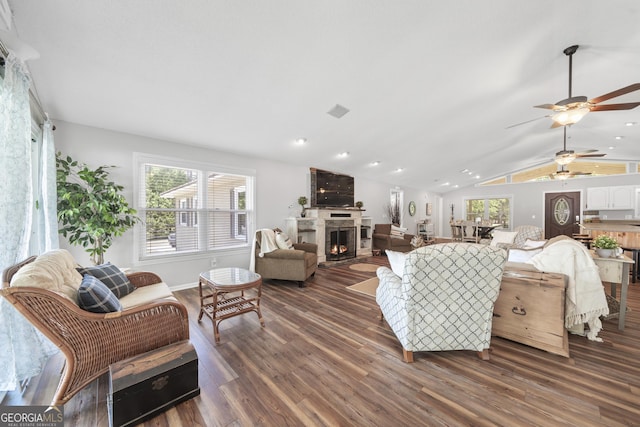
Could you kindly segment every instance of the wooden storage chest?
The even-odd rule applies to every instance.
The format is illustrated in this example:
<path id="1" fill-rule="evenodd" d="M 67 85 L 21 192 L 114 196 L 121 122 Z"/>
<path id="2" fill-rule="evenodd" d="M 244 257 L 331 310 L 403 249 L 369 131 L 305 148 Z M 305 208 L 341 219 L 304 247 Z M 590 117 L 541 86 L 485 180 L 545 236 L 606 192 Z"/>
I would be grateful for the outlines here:
<path id="1" fill-rule="evenodd" d="M 568 334 L 564 326 L 566 277 L 561 274 L 506 268 L 504 272 L 499 296 L 495 304 L 492 328 L 492 335 L 504 338 L 567 357 L 569 357 Z"/>
<path id="2" fill-rule="evenodd" d="M 160 413 L 179 403 L 199 395 L 200 391 L 198 384 L 198 359 L 195 350 L 189 341 L 182 342 L 163 347 L 110 365 L 110 389 L 107 398 L 109 421 L 110 427 L 135 425 Z"/>

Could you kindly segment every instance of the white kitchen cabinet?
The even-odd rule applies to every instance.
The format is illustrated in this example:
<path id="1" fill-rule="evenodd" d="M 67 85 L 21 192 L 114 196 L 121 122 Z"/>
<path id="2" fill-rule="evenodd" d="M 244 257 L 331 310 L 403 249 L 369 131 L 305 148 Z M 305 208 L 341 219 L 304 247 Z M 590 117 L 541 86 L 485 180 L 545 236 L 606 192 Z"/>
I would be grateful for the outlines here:
<path id="1" fill-rule="evenodd" d="M 586 208 L 590 210 L 619 210 L 634 209 L 635 201 L 635 186 L 618 186 L 616 187 L 593 187 L 587 189 L 587 201 Z"/>

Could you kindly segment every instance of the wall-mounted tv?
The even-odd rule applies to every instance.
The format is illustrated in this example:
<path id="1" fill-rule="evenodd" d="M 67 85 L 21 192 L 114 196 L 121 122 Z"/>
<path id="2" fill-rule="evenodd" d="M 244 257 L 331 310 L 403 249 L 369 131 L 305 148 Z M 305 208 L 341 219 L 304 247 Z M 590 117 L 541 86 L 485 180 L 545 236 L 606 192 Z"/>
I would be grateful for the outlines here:
<path id="1" fill-rule="evenodd" d="M 311 207 L 354 207 L 354 178 L 350 176 L 314 168 L 310 168 L 311 182 Z"/>

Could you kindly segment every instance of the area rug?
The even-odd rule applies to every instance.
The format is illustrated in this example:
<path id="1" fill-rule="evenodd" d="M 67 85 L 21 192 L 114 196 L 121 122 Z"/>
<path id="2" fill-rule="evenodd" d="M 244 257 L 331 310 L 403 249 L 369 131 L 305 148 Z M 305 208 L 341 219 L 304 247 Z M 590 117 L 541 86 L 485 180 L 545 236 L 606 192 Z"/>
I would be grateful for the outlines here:
<path id="1" fill-rule="evenodd" d="M 375 297 L 377 286 L 378 288 L 379 280 L 377 277 L 374 277 L 347 287 L 348 290 L 354 291 L 371 297 Z"/>
<path id="2" fill-rule="evenodd" d="M 364 272 L 375 272 L 380 266 L 381 265 L 373 264 L 361 263 L 357 263 L 355 264 L 349 265 L 349 268 L 353 270 Z"/>

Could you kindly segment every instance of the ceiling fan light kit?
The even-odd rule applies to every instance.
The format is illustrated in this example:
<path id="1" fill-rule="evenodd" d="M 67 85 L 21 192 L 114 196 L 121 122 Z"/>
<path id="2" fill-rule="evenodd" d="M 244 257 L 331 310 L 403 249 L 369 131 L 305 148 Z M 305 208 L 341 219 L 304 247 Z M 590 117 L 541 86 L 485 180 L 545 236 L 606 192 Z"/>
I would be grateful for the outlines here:
<path id="1" fill-rule="evenodd" d="M 570 109 L 558 112 L 552 115 L 552 120 L 555 122 L 553 127 L 572 125 L 580 121 L 586 114 L 590 112 L 590 107 L 581 107 L 576 109 Z"/>
<path id="2" fill-rule="evenodd" d="M 571 151 L 570 152 L 566 152 L 564 153 L 560 152 L 556 154 L 555 162 L 559 165 L 567 165 L 574 161 L 576 158 L 575 152 Z"/>

